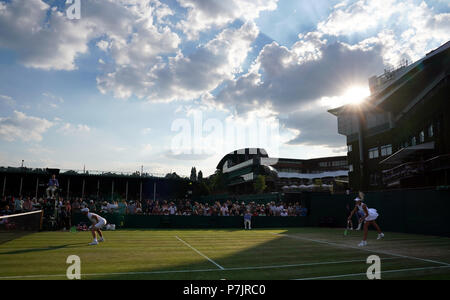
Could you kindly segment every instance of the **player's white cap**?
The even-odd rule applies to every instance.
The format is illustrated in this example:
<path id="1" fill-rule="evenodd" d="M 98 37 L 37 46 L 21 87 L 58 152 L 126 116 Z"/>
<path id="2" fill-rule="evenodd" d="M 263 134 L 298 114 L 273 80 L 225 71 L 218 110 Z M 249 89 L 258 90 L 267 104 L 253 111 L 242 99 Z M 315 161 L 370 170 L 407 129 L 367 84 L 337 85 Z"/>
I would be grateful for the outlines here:
<path id="1" fill-rule="evenodd" d="M 88 208 L 85 208 L 81 209 L 81 212 L 89 212 L 89 209 Z"/>
<path id="2" fill-rule="evenodd" d="M 359 201 L 363 201 L 358 197 L 354 199 L 355 202 Z"/>

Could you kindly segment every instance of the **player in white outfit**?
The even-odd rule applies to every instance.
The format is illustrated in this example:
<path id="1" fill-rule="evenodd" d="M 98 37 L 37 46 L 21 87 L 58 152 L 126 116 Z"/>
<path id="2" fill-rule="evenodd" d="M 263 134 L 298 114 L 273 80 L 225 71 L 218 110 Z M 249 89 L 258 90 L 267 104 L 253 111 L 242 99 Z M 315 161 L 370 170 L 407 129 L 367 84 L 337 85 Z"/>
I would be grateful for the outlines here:
<path id="1" fill-rule="evenodd" d="M 366 246 L 367 244 L 368 227 L 372 224 L 376 229 L 378 233 L 378 240 L 384 237 L 384 234 L 382 233 L 380 228 L 376 222 L 376 220 L 379 216 L 376 209 L 370 208 L 369 208 L 363 203 L 361 198 L 357 197 L 355 200 L 356 204 L 348 219 L 351 220 L 352 217 L 358 210 L 362 216 L 363 216 L 360 221 L 361 224 L 364 220 L 365 221 L 364 226 L 364 234 L 363 241 L 358 245 L 361 246 Z"/>
<path id="2" fill-rule="evenodd" d="M 106 219 L 94 213 L 90 213 L 88 208 L 85 208 L 81 210 L 82 213 L 88 217 L 88 219 L 93 223 L 90 227 L 92 234 L 93 238 L 93 242 L 92 242 L 88 245 L 97 245 L 99 241 L 100 243 L 104 241 L 103 235 L 101 230 L 107 223 Z M 101 239 L 97 240 L 97 238 L 97 232 Z"/>

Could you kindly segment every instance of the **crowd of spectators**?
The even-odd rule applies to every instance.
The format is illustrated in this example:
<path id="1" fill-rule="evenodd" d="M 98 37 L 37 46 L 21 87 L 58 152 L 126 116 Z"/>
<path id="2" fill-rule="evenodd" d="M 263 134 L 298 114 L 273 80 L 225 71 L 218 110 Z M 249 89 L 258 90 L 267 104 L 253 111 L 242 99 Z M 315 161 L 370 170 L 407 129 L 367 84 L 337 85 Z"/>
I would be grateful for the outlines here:
<path id="1" fill-rule="evenodd" d="M 265 204 L 250 202 L 246 203 L 232 200 L 210 203 L 201 203 L 194 201 L 177 199 L 172 201 L 164 200 L 145 200 L 141 202 L 133 200 L 125 201 L 125 199 L 118 201 L 98 201 L 76 198 L 69 200 L 65 200 L 61 197 L 55 202 L 54 200 L 43 198 L 38 199 L 29 197 L 3 197 L 0 206 L 0 215 L 5 215 L 21 213 L 36 210 L 48 208 L 55 208 L 58 215 L 69 216 L 75 213 L 79 213 L 82 209 L 87 207 L 90 211 L 95 212 L 100 214 L 113 213 L 132 215 L 160 215 L 199 216 L 244 216 L 245 212 L 250 212 L 254 216 L 306 216 L 308 210 L 299 203 L 272 202 Z"/>

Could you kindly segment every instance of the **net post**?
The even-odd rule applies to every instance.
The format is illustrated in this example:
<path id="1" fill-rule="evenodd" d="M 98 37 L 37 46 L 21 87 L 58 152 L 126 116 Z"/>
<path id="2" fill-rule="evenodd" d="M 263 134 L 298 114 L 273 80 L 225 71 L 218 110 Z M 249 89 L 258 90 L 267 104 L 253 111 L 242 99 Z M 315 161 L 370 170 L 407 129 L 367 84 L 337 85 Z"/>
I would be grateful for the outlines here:
<path id="1" fill-rule="evenodd" d="M 44 211 L 42 210 L 41 209 L 40 218 L 39 231 L 41 231 L 43 227 L 43 219 Z"/>

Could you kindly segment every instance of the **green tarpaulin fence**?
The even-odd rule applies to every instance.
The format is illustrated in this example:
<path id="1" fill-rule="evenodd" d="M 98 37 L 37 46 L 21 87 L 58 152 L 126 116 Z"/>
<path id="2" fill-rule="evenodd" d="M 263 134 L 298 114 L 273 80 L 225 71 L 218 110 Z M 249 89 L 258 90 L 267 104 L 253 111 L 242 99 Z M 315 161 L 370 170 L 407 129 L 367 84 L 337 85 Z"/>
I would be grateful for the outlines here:
<path id="1" fill-rule="evenodd" d="M 369 208 L 376 208 L 380 216 L 377 221 L 383 231 L 388 231 L 423 234 L 433 235 L 450 236 L 450 190 L 398 190 L 366 193 L 365 202 Z M 299 201 L 308 208 L 308 217 L 253 217 L 252 222 L 252 228 L 283 227 L 324 226 L 346 227 L 347 211 L 346 206 L 354 207 L 355 194 L 347 195 L 334 195 L 323 193 L 304 193 L 297 196 Z M 156 216 L 107 214 L 105 217 L 109 223 L 114 224 L 120 228 L 243 228 L 243 217 L 199 216 Z M 81 221 L 88 222 L 87 218 L 80 214 L 73 214 L 73 224 L 77 224 Z M 256 199 L 259 195 L 254 195 Z"/>

